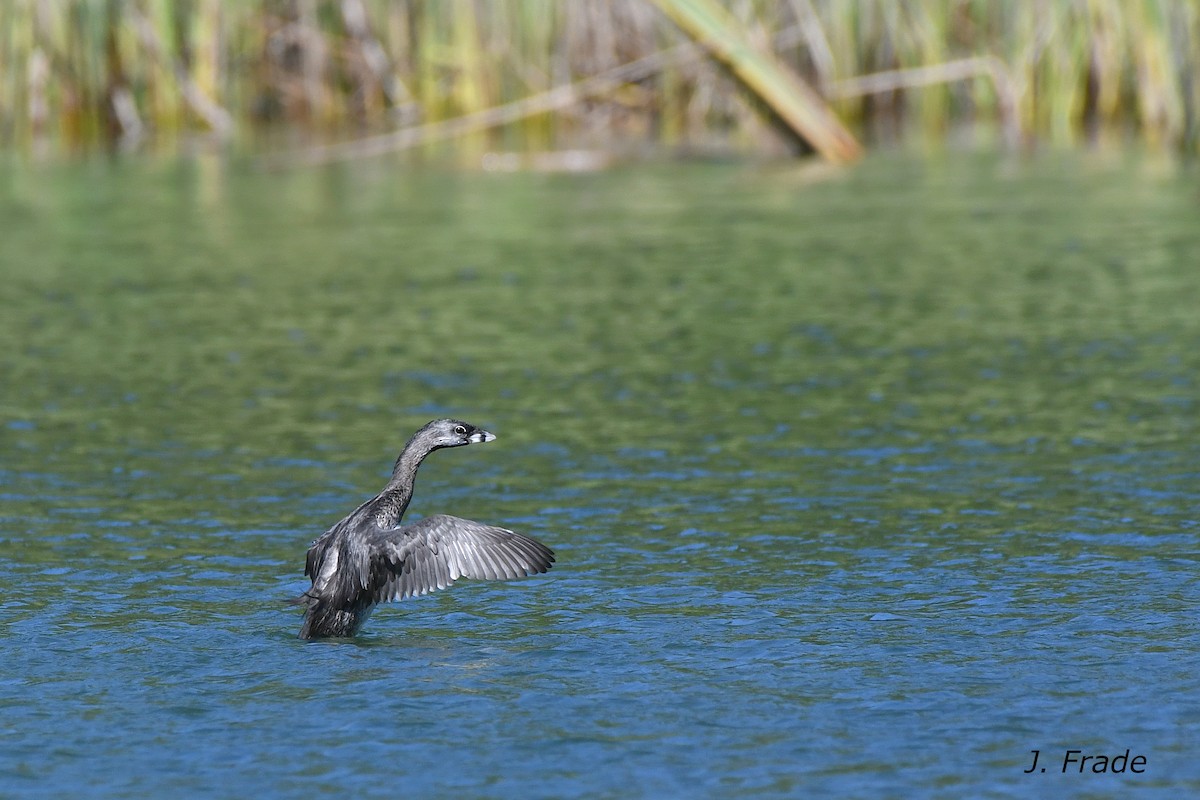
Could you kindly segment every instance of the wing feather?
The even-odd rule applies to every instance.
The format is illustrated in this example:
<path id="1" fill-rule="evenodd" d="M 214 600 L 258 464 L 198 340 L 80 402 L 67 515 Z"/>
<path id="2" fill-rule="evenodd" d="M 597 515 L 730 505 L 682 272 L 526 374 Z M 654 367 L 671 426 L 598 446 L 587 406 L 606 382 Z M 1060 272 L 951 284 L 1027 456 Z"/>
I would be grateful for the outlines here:
<path id="1" fill-rule="evenodd" d="M 411 558 L 413 562 L 412 578 L 413 582 L 412 589 L 412 594 L 417 595 L 423 594 L 429 589 L 429 582 L 427 570 L 427 565 L 428 551 L 424 549 L 418 549 L 412 552 Z"/>
<path id="2" fill-rule="evenodd" d="M 462 576 L 457 549 L 452 542 L 442 542 L 440 552 L 446 568 L 446 575 L 445 580 L 448 585 Z"/>
<path id="3" fill-rule="evenodd" d="M 546 572 L 554 561 L 553 551 L 535 539 L 509 530 L 451 516 L 435 515 L 409 525 L 378 531 L 372 540 L 370 569 L 363 571 L 371 576 L 372 584 L 366 588 L 376 602 L 399 600 L 445 588 L 461 577 L 476 579 L 506 579 Z"/>
<path id="4" fill-rule="evenodd" d="M 522 569 L 519 564 L 519 560 L 521 555 L 520 550 L 515 547 L 512 551 L 497 551 L 496 558 L 502 562 L 501 566 L 504 567 L 504 578 L 509 579 L 518 577 L 524 574 Z"/>
<path id="5" fill-rule="evenodd" d="M 496 580 L 501 578 L 501 574 L 492 556 L 494 556 L 488 549 L 481 547 L 476 543 L 471 543 L 471 555 L 473 560 L 477 562 L 480 568 L 482 578 L 489 580 Z"/>

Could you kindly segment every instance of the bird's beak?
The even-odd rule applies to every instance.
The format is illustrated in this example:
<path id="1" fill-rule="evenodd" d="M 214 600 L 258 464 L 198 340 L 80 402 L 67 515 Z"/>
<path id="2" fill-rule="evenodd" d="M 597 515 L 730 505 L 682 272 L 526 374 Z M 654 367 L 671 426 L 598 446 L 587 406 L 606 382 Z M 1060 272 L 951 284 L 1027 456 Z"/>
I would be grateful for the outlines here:
<path id="1" fill-rule="evenodd" d="M 477 430 L 468 437 L 468 441 L 474 443 L 483 443 L 493 441 L 496 437 L 495 435 L 485 430 L 480 429 Z"/>

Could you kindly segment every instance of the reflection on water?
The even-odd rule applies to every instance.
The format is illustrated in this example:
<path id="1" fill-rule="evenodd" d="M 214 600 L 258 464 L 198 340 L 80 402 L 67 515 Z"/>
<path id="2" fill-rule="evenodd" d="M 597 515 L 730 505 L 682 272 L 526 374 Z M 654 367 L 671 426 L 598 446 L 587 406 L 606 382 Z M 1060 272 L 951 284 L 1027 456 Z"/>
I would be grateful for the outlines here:
<path id="1" fill-rule="evenodd" d="M 0 556 L 9 571 L 0 634 L 11 655 L 1 681 L 0 794 L 105 796 L 360 793 L 401 785 L 406 793 L 549 797 L 867 795 L 1013 796 L 1195 791 L 1199 629 L 1195 620 L 1197 319 L 1192 265 L 1200 262 L 1199 198 L 1190 177 L 1077 159 L 1015 163 L 958 157 L 935 163 L 884 157 L 816 184 L 780 170 L 728 165 L 648 168 L 585 176 L 471 175 L 362 166 L 272 176 L 200 161 L 6 169 L 0 212 L 4 264 L 0 401 Z M 414 513 L 450 512 L 523 529 L 553 545 L 561 558 L 549 575 L 510 584 L 472 585 L 380 610 L 357 642 L 327 646 L 298 643 L 294 608 L 307 542 L 380 486 L 408 430 L 443 413 L 462 416 L 499 433 L 488 448 L 432 457 L 421 472 Z M 1144 776 L 1023 775 L 1031 750 L 1145 753 Z"/>

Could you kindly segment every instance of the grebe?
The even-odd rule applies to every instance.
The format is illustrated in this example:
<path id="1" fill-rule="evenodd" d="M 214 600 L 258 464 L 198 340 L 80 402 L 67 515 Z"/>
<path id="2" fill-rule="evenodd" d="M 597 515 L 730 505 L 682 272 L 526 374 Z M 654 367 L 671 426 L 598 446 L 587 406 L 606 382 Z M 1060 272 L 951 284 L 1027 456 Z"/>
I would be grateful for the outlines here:
<path id="1" fill-rule="evenodd" d="M 305 572 L 313 585 L 294 602 L 307 606 L 300 638 L 349 637 L 357 633 L 377 604 L 444 589 L 460 577 L 476 579 L 509 579 L 546 572 L 554 561 L 553 551 L 535 539 L 513 531 L 447 515 L 429 516 L 407 526 L 400 523 L 412 497 L 416 473 L 424 458 L 434 450 L 492 441 L 496 436 L 461 420 L 443 419 L 431 421 L 412 436 L 396 460 L 391 480 L 378 495 L 362 504 L 312 543 L 307 554 Z"/>

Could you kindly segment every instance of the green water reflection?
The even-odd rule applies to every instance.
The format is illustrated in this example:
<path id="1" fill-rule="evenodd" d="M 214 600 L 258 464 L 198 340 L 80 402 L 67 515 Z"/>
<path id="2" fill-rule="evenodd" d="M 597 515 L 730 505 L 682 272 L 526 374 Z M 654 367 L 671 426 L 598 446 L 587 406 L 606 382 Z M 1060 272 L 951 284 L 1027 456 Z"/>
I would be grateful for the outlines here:
<path id="1" fill-rule="evenodd" d="M 1142 163 L 1103 165 L 1080 158 L 1020 162 L 959 158 L 937 166 L 881 157 L 853 171 L 811 182 L 803 171 L 746 167 L 641 168 L 594 176 L 487 176 L 363 168 L 280 175 L 202 162 L 9 168 L 0 219 L 5 279 L 0 286 L 5 445 L 69 480 L 166 459 L 181 477 L 260 470 L 266 457 L 362 464 L 354 479 L 368 484 L 414 425 L 435 413 L 456 412 L 498 428 L 510 448 L 546 443 L 578 455 L 646 449 L 666 455 L 668 465 L 690 457 L 795 480 L 796 454 L 806 447 L 912 448 L 929 441 L 979 439 L 998 446 L 1036 448 L 1054 475 L 1056 456 L 1083 443 L 1110 450 L 1185 440 L 1193 434 L 1198 320 L 1190 297 L 1199 256 L 1195 184 Z"/>

